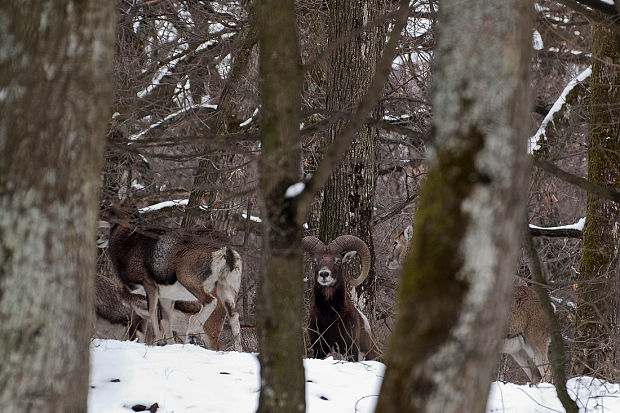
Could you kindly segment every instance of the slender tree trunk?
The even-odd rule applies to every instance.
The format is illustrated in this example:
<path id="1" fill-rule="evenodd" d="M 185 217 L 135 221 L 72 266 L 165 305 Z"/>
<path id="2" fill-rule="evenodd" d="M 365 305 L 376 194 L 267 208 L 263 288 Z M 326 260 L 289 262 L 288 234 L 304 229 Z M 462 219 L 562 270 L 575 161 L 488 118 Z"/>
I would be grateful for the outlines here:
<path id="1" fill-rule="evenodd" d="M 614 288 L 618 241 L 617 226 L 620 219 L 620 209 L 616 203 L 588 193 L 586 221 L 583 233 L 583 248 L 577 285 L 576 350 L 574 356 L 574 374 L 589 375 L 611 379 L 614 375 L 614 364 L 618 366 L 614 352 L 618 352 L 618 291 Z M 592 27 L 592 65 L 590 111 L 590 124 L 588 140 L 588 181 L 597 184 L 617 189 L 620 183 L 620 53 L 613 31 L 596 22 Z"/>
<path id="2" fill-rule="evenodd" d="M 370 273 L 364 283 L 357 287 L 353 295 L 359 307 L 374 324 L 375 316 L 375 301 L 376 283 L 374 259 L 375 255 L 372 234 L 372 219 L 378 170 L 379 142 L 377 129 L 364 125 L 357 135 L 340 167 L 331 174 L 324 188 L 319 229 L 319 238 L 325 242 L 329 242 L 339 236 L 345 234 L 353 234 L 364 240 L 370 248 L 373 260 Z M 330 57 L 329 71 L 327 78 L 327 112 L 350 110 L 355 107 L 366 91 L 374 75 L 376 64 L 385 42 L 385 31 L 382 25 L 372 25 L 362 32 L 358 31 L 386 10 L 385 0 L 343 0 L 330 3 L 330 14 L 328 34 L 328 43 L 340 43 Z M 343 128 L 345 123 L 339 122 L 329 128 L 324 146 L 331 145 Z M 349 275 L 359 274 L 359 268 L 347 268 Z M 375 110 L 375 115 L 380 116 L 381 108 Z"/>
<path id="3" fill-rule="evenodd" d="M 529 264 L 530 271 L 534 282 L 532 286 L 539 301 L 545 317 L 545 327 L 549 333 L 550 337 L 551 356 L 550 360 L 554 383 L 558 397 L 567 413 L 578 413 L 579 409 L 575 401 L 569 396 L 566 385 L 567 357 L 563 338 L 559 323 L 547 291 L 548 286 L 541 261 L 535 248 L 533 239 L 528 229 L 524 234 L 524 245 Z"/>
<path id="4" fill-rule="evenodd" d="M 398 316 L 386 357 L 387 368 L 376 412 L 478 412 L 484 410 L 491 380 L 499 355 L 499 342 L 504 331 L 519 246 L 528 171 L 526 160 L 527 111 L 530 106 L 528 82 L 532 3 L 519 0 L 485 1 L 445 0 L 439 4 L 438 43 L 434 59 L 434 134 L 436 147 L 431 156 L 428 175 L 419 199 L 413 244 L 402 272 L 397 305 Z"/>
<path id="5" fill-rule="evenodd" d="M 256 10 L 260 55 L 260 69 L 262 108 L 261 130 L 262 150 L 259 166 L 259 187 L 264 206 L 263 260 L 257 305 L 257 323 L 259 335 L 261 375 L 261 389 L 258 411 L 262 413 L 271 412 L 305 412 L 305 383 L 302 359 L 303 355 L 302 323 L 303 317 L 303 297 L 301 229 L 295 222 L 296 200 L 286 195 L 287 188 L 300 180 L 301 164 L 301 153 L 299 132 L 302 79 L 295 21 L 294 2 L 279 0 L 263 0 L 256 3 Z"/>
<path id="6" fill-rule="evenodd" d="M 89 369 L 89 342 L 92 330 L 92 282 L 95 269 L 95 225 L 98 208 L 97 198 L 103 149 L 104 128 L 110 113 L 115 16 L 115 3 L 94 1 L 47 1 L 25 2 L 6 0 L 0 4 L 0 65 L 3 75 L 0 79 L 0 250 L 0 404 L 3 412 L 85 412 L 87 408 Z"/>

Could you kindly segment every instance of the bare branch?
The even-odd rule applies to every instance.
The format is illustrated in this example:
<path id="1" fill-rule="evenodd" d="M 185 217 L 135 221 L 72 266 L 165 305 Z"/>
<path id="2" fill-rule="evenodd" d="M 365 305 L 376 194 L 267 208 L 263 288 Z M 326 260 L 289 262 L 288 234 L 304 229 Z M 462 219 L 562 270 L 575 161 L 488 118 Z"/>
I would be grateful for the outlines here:
<path id="1" fill-rule="evenodd" d="M 543 274 L 543 268 L 539 257 L 535 249 L 533 240 L 528 232 L 524 232 L 524 240 L 525 248 L 528 258 L 533 279 L 536 281 L 532 286 L 541 304 L 551 339 L 551 367 L 557 394 L 563 406 L 568 413 L 578 413 L 578 408 L 574 400 L 571 399 L 567 391 L 565 370 L 567 363 L 564 345 L 559 324 L 552 305 L 546 290 L 549 288 Z"/>
<path id="2" fill-rule="evenodd" d="M 380 217 L 375 218 L 373 221 L 373 225 L 377 225 L 382 223 L 399 213 L 405 208 L 411 204 L 417 197 L 419 193 L 416 193 L 409 196 L 404 200 L 395 206 L 385 214 Z"/>
<path id="3" fill-rule="evenodd" d="M 551 174 L 564 181 L 605 199 L 620 203 L 620 192 L 611 189 L 591 182 L 586 179 L 569 173 L 561 169 L 549 162 L 541 159 L 535 156 L 532 156 L 533 165 Z"/>
<path id="4" fill-rule="evenodd" d="M 558 2 L 596 22 L 609 24 L 610 28 L 616 35 L 620 35 L 620 27 L 618 18 L 619 14 L 613 5 L 607 4 L 600 1 L 588 0 L 558 0 Z"/>

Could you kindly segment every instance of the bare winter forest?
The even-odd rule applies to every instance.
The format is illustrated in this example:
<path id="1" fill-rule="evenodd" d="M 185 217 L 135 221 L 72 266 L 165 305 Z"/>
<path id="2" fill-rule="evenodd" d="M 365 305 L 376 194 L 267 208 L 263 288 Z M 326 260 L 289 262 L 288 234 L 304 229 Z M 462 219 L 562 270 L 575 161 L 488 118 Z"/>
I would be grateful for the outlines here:
<path id="1" fill-rule="evenodd" d="M 337 311 L 357 338 L 328 349 L 355 360 L 365 317 L 373 344 L 359 353 L 386 362 L 388 372 L 381 394 L 411 394 L 411 389 L 428 395 L 418 399 L 404 395 L 401 404 L 380 400 L 377 411 L 406 411 L 402 406 L 417 406 L 420 411 L 432 411 L 443 392 L 425 371 L 454 366 L 454 371 L 441 377 L 441 384 L 453 376 L 523 382 L 589 375 L 613 382 L 620 376 L 620 263 L 618 261 L 620 180 L 620 3 L 594 0 L 470 2 L 422 0 L 117 0 L 114 11 L 91 1 L 89 6 L 69 7 L 54 18 L 57 24 L 84 37 L 72 53 L 71 42 L 50 25 L 59 39 L 32 49 L 44 55 L 46 49 L 70 50 L 22 66 L 9 64 L 0 53 L 0 67 L 9 75 L 0 81 L 0 203 L 14 212 L 0 219 L 0 321 L 20 305 L 7 299 L 9 290 L 36 286 L 38 292 L 70 270 L 82 274 L 69 284 L 79 298 L 63 302 L 34 299 L 41 313 L 93 302 L 94 255 L 96 237 L 96 275 L 115 280 L 119 274 L 126 284 L 143 284 L 147 297 L 121 298 L 151 326 L 149 342 L 158 341 L 161 333 L 149 295 L 149 286 L 135 275 L 135 258 L 117 258 L 131 253 L 134 243 L 113 244 L 115 224 L 127 229 L 127 237 L 143 236 L 137 242 L 166 238 L 177 275 L 203 257 L 186 245 L 207 245 L 205 234 L 232 250 L 243 263 L 240 279 L 225 278 L 235 292 L 228 302 L 213 283 L 193 314 L 201 314 L 210 305 L 210 291 L 221 306 L 208 308 L 218 315 L 217 324 L 225 319 L 224 334 L 205 338 L 192 314 L 176 332 L 211 348 L 258 351 L 264 381 L 259 411 L 297 411 L 301 358 L 329 354 L 322 345 L 318 278 L 325 267 L 336 277 L 348 247 L 342 247 L 331 255 L 307 243 L 316 239 L 328 244 L 341 235 L 354 235 L 369 247 L 368 275 L 354 287 L 360 268 L 356 257 L 342 268 L 346 294 L 364 317 L 346 317 L 344 310 Z M 49 252 L 51 260 L 61 260 L 63 249 L 80 244 L 79 267 L 53 266 L 49 277 L 13 282 L 8 274 L 21 271 L 39 273 L 42 265 L 20 266 L 19 241 L 4 234 L 24 234 L 23 241 Z M 61 196 L 68 209 L 55 211 L 56 224 L 39 225 L 37 214 L 20 212 L 33 196 L 24 195 L 25 203 L 14 202 L 19 186 L 11 183 L 26 176 L 33 186 L 48 184 L 55 189 L 37 201 L 44 211 Z M 35 341 L 45 327 L 33 327 L 32 321 L 0 322 L 0 346 L 14 346 L 23 340 Z M 0 5 L 0 27 L 45 11 Z M 41 86 L 25 102 L 17 89 L 39 83 L 84 82 L 74 92 L 73 85 L 49 93 Z M 105 144 L 74 141 L 66 130 L 76 124 L 79 134 L 90 136 L 90 124 L 105 130 Z M 76 239 L 45 238 L 52 225 L 92 228 Z M 0 38 L 31 39 L 28 30 L 0 29 Z M 94 315 L 65 323 L 91 332 Z M 84 67 L 70 76 L 62 69 L 70 58 Z M 11 338 L 5 332 L 30 326 L 21 338 Z M 35 141 L 62 132 L 64 140 Z M 465 361 L 487 365 L 474 373 Z M 71 225 L 63 221 L 83 209 Z M 48 165 L 59 165 L 62 170 L 47 173 Z M 54 130 L 48 119 L 63 119 Z M 3 404 L 11 387 L 0 390 Z M 12 376 L 0 372 L 0 385 Z M 71 183 L 61 189 L 55 183 L 65 180 Z M 136 326 L 122 330 L 126 339 Z M 24 51 L 7 52 L 10 60 Z M 40 339 L 57 340 L 57 332 Z M 528 354 L 520 358 L 511 346 Z"/>

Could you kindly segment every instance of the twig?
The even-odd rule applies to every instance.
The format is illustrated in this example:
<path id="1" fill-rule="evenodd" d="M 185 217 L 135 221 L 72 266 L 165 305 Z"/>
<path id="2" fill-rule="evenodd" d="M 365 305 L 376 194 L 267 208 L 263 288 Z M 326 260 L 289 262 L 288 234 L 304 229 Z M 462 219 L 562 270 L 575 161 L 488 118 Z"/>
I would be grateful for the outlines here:
<path id="1" fill-rule="evenodd" d="M 606 187 L 593 183 L 584 178 L 571 174 L 559 168 L 551 163 L 534 156 L 532 156 L 533 165 L 551 174 L 568 183 L 578 187 L 602 198 L 620 203 L 620 192 L 615 191 Z"/>
<path id="2" fill-rule="evenodd" d="M 557 394 L 561 402 L 567 413 L 578 413 L 579 410 L 575 401 L 571 399 L 567 391 L 565 368 L 567 364 L 563 340 L 561 334 L 560 327 L 548 295 L 544 289 L 548 287 L 543 272 L 543 268 L 539 257 L 535 249 L 534 243 L 529 231 L 524 231 L 524 241 L 526 253 L 529 261 L 532 277 L 536 282 L 532 286 L 541 304 L 551 339 L 551 367 Z"/>

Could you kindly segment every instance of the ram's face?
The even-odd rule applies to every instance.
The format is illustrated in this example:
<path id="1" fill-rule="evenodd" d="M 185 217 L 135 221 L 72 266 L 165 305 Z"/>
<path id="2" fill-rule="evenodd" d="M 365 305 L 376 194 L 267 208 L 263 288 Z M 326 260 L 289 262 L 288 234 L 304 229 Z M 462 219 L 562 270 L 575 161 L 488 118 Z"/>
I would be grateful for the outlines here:
<path id="1" fill-rule="evenodd" d="M 316 272 L 315 270 L 316 282 L 323 287 L 329 287 L 333 286 L 338 282 L 338 278 L 342 272 L 342 258 L 339 256 L 326 255 L 328 256 L 321 256 L 315 263 Z"/>
<path id="2" fill-rule="evenodd" d="M 318 284 L 324 287 L 331 287 L 340 282 L 343 276 L 342 268 L 343 264 L 348 262 L 356 255 L 356 251 L 345 251 L 344 254 L 331 252 L 329 253 L 325 253 L 314 259 L 315 265 L 315 277 Z M 328 251 L 327 247 L 324 251 Z"/>

